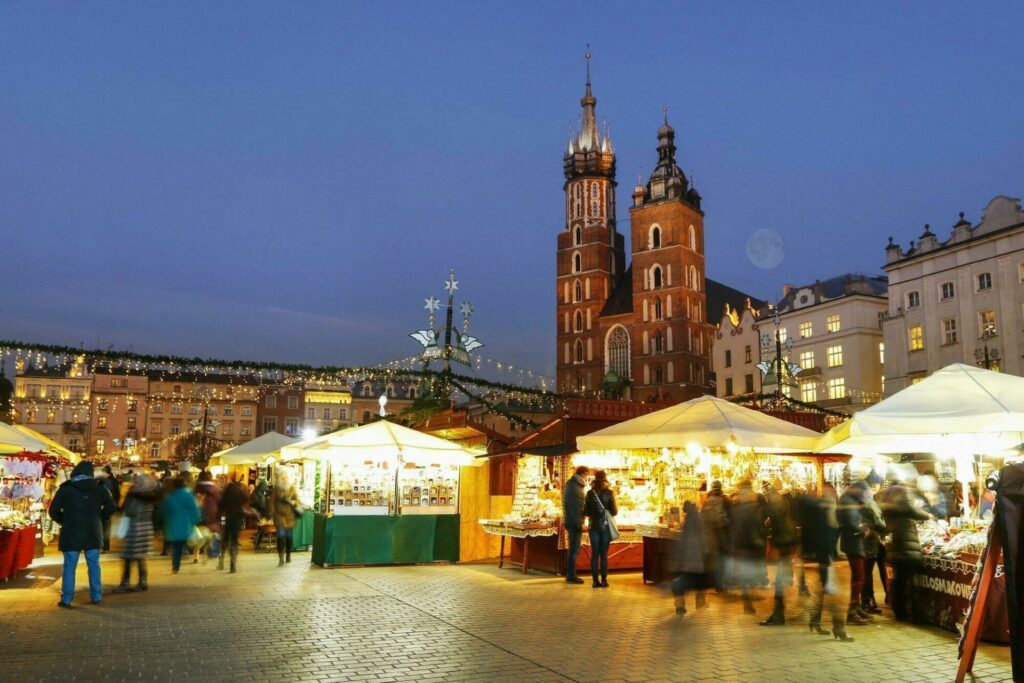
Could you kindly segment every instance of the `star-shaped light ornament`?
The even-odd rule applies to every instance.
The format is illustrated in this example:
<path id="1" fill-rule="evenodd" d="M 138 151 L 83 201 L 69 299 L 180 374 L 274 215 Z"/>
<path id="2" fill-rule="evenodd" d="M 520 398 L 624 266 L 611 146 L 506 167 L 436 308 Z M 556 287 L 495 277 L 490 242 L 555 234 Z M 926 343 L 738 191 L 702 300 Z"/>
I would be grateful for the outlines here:
<path id="1" fill-rule="evenodd" d="M 453 294 L 458 288 L 458 281 L 455 280 L 454 275 L 453 269 L 450 273 L 449 279 L 445 283 L 445 288 L 449 295 Z"/>
<path id="2" fill-rule="evenodd" d="M 427 312 L 432 315 L 439 310 L 440 304 L 440 300 L 432 296 L 424 300 L 425 304 L 424 308 L 429 311 Z"/>
<path id="3" fill-rule="evenodd" d="M 460 306 L 460 310 L 464 317 L 468 317 L 472 315 L 473 311 L 472 305 L 468 302 L 463 302 Z"/>

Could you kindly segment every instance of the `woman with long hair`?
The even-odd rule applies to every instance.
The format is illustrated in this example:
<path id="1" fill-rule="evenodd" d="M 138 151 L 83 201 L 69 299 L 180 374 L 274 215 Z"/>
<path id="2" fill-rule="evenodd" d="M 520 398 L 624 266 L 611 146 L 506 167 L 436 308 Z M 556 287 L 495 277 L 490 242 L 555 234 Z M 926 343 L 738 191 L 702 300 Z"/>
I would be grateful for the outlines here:
<path id="1" fill-rule="evenodd" d="M 597 470 L 585 500 L 584 513 L 589 518 L 589 536 L 591 548 L 591 571 L 594 588 L 608 587 L 607 577 L 608 569 L 608 556 L 611 540 L 611 533 L 606 514 L 616 516 L 618 512 L 614 493 L 611 488 L 605 470 Z"/>
<path id="2" fill-rule="evenodd" d="M 153 507 L 160 500 L 161 490 L 157 480 L 146 474 L 139 474 L 125 495 L 122 513 L 129 519 L 128 531 L 122 547 L 123 568 L 121 582 L 114 592 L 119 593 L 136 591 L 146 591 L 148 587 L 148 575 L 146 558 L 149 551 L 154 531 L 153 526 Z M 131 574 L 131 566 L 133 561 L 137 564 L 138 582 L 134 589 L 130 586 Z"/>

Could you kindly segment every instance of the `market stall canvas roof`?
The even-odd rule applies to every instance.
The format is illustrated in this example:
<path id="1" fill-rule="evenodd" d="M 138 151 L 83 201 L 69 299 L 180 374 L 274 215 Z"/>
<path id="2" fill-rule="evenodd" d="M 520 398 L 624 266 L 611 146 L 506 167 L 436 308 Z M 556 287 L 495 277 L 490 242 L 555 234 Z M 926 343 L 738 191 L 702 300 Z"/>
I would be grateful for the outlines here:
<path id="1" fill-rule="evenodd" d="M 306 457 L 361 459 L 396 459 L 400 457 L 406 461 L 464 466 L 482 464 L 485 459 L 476 457 L 473 452 L 447 440 L 417 431 L 387 420 L 379 421 L 339 431 L 287 447 L 282 452 L 283 459 L 290 460 Z"/>
<path id="2" fill-rule="evenodd" d="M 855 415 L 848 421 L 832 429 L 820 438 L 818 451 L 828 453 L 848 453 L 862 451 L 881 453 L 938 452 L 968 448 L 975 452 L 994 452 L 1011 448 L 1024 441 L 1024 378 L 957 363 L 948 366 Z"/>
<path id="3" fill-rule="evenodd" d="M 75 463 L 80 458 L 77 454 L 65 448 L 55 441 L 26 427 L 19 425 L 9 425 L 5 423 L 0 423 L 0 454 L 10 454 L 24 451 L 35 452 L 42 452 L 65 458 Z"/>
<path id="4" fill-rule="evenodd" d="M 731 444 L 740 449 L 777 453 L 804 453 L 813 451 L 819 435 L 811 430 L 716 397 L 703 396 L 577 438 L 577 447 L 581 450 L 602 450 L 684 448 L 692 443 L 711 448 L 723 448 Z"/>
<path id="5" fill-rule="evenodd" d="M 239 445 L 216 453 L 210 459 L 210 464 L 229 466 L 259 464 L 284 447 L 299 442 L 298 438 L 284 435 L 275 431 L 271 431 L 261 436 Z"/>

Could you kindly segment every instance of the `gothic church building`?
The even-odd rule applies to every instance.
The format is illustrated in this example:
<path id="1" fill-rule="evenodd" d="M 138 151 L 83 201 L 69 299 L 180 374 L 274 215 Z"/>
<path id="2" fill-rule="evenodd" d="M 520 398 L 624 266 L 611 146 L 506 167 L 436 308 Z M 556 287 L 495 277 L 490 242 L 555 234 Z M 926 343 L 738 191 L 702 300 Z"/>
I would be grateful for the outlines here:
<path id="1" fill-rule="evenodd" d="M 615 154 L 609 134 L 599 134 L 589 73 L 589 57 L 581 127 L 571 138 L 564 156 L 565 227 L 557 237 L 557 377 L 558 391 L 649 401 L 680 401 L 713 391 L 711 387 L 710 347 L 714 327 L 708 323 L 709 302 L 718 316 L 726 302 L 742 304 L 746 295 L 705 278 L 704 224 L 701 197 L 676 163 L 675 131 L 666 121 L 657 132 L 657 164 L 646 184 L 634 187 L 630 209 L 631 263 L 627 265 L 623 235 L 616 230 Z"/>

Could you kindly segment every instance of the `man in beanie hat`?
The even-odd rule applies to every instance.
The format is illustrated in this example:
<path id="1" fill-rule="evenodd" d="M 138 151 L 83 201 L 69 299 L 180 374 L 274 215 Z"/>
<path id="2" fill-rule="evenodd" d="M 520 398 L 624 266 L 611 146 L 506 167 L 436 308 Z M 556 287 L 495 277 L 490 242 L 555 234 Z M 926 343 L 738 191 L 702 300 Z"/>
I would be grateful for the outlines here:
<path id="1" fill-rule="evenodd" d="M 112 516 L 116 507 L 109 490 L 93 476 L 93 464 L 83 460 L 72 470 L 71 478 L 59 487 L 49 507 L 49 516 L 61 526 L 58 546 L 64 557 L 61 599 L 57 606 L 69 608 L 74 595 L 75 585 L 75 574 L 80 554 L 84 551 L 88 568 L 91 602 L 98 605 L 102 598 L 102 586 L 99 559 L 104 540 L 104 522 Z"/>

